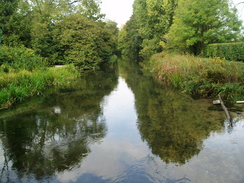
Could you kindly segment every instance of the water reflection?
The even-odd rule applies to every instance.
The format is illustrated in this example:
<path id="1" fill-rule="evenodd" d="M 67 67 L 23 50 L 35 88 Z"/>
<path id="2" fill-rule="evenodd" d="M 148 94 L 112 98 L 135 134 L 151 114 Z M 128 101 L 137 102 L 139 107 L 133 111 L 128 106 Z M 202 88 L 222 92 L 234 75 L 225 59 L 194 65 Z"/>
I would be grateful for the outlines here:
<path id="1" fill-rule="evenodd" d="M 134 63 L 129 62 L 130 66 L 128 64 L 122 63 L 120 68 L 128 84 L 132 89 L 135 95 L 136 103 L 135 102 L 138 115 L 138 128 L 141 134 L 142 139 L 146 141 L 154 154 L 158 156 L 167 163 L 183 164 L 199 153 L 202 148 L 203 140 L 207 138 L 211 132 L 223 130 L 223 115 L 219 114 L 214 111 L 206 111 L 207 106 L 205 102 L 196 101 L 188 96 L 184 96 L 180 93 L 169 88 L 160 86 L 154 79 L 149 76 L 143 75 L 140 70 L 138 70 Z"/>
<path id="2" fill-rule="evenodd" d="M 79 166 L 82 161 L 90 152 L 90 145 L 99 142 L 107 133 L 107 127 L 101 107 L 100 103 L 104 96 L 109 94 L 113 90 L 117 83 L 117 71 L 107 69 L 106 72 L 101 72 L 98 74 L 91 73 L 83 76 L 77 83 L 67 88 L 63 88 L 61 92 L 54 92 L 52 96 L 45 100 L 39 108 L 37 107 L 31 110 L 28 110 L 17 115 L 11 115 L 12 111 L 9 115 L 7 110 L 0 121 L 1 143 L 2 165 L 0 182 L 19 182 L 26 181 L 35 182 L 35 180 L 43 182 L 52 178 L 56 174 L 65 170 L 71 171 Z"/>
<path id="3" fill-rule="evenodd" d="M 0 119 L 0 182 L 21 182 L 81 183 L 94 182 L 98 183 L 109 182 L 129 183 L 158 182 L 168 183 L 191 182 L 203 183 L 208 182 L 243 182 L 244 160 L 243 156 L 244 150 L 244 136 L 243 132 L 244 122 L 244 116 L 235 116 L 232 131 L 228 131 L 227 125 L 224 123 L 225 113 L 206 109 L 213 104 L 203 100 L 194 100 L 171 89 L 160 85 L 149 76 L 142 74 L 137 65 L 124 61 L 119 64 L 119 76 L 117 70 L 108 70 L 99 73 L 84 75 L 79 82 L 60 91 L 56 91 L 50 96 L 28 102 L 9 111 L 1 112 Z"/>

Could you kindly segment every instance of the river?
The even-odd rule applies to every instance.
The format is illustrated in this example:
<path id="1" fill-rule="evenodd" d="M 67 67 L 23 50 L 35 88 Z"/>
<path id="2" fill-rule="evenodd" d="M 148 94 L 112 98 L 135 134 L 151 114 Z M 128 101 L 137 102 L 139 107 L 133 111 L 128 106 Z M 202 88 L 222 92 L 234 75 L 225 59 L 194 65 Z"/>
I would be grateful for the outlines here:
<path id="1" fill-rule="evenodd" d="M 148 74 L 141 71 L 138 65 L 127 61 L 123 61 L 118 64 L 114 64 L 112 68 L 107 68 L 96 73 L 87 73 L 68 87 L 49 91 L 45 95 L 27 100 L 6 111 L 0 111 L 0 182 L 33 183 L 115 183 L 149 183 L 153 182 L 168 183 L 184 183 L 188 182 L 199 183 L 231 183 L 244 183 L 244 118 L 242 114 L 232 113 L 233 119 L 233 127 L 229 127 L 223 111 L 218 111 L 209 100 L 196 100 L 156 81 Z"/>

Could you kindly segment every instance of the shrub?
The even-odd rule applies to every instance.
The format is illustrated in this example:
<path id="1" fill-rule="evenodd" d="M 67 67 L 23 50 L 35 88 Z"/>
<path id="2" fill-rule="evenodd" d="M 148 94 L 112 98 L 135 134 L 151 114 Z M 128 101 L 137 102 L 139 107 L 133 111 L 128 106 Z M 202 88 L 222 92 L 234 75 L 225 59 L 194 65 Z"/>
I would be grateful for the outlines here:
<path id="1" fill-rule="evenodd" d="M 112 38 L 111 33 L 106 29 L 104 24 L 98 22 L 94 22 L 79 14 L 75 14 L 68 16 L 61 22 L 57 26 L 58 29 L 55 31 L 59 32 L 57 38 L 60 42 L 60 46 L 59 57 L 64 59 L 66 63 L 72 63 L 82 69 L 86 70 L 99 69 L 102 63 L 109 62 L 110 58 L 115 50 L 116 46 L 116 42 Z"/>
<path id="2" fill-rule="evenodd" d="M 23 69 L 30 71 L 40 68 L 45 67 L 47 64 L 46 60 L 35 54 L 33 50 L 23 47 L 12 47 L 2 46 L 0 49 L 0 65 L 5 65 L 2 67 L 3 71 L 8 72 L 10 68 L 12 68 L 16 70 Z"/>

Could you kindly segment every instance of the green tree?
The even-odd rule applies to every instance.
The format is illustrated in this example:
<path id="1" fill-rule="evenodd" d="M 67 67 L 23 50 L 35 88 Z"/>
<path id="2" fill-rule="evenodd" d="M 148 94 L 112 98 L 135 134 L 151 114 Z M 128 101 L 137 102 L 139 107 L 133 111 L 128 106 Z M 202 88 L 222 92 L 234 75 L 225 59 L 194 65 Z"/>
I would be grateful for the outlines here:
<path id="1" fill-rule="evenodd" d="M 1 47 L 2 39 L 2 30 L 0 28 L 0 45 Z"/>
<path id="2" fill-rule="evenodd" d="M 142 48 L 141 49 L 142 40 L 140 36 L 138 31 L 139 27 L 134 15 L 135 14 L 133 14 L 130 19 L 122 29 L 120 30 L 118 38 L 118 48 L 121 54 L 125 56 L 129 57 L 135 60 L 139 61 L 140 59 L 139 53 Z"/>
<path id="3" fill-rule="evenodd" d="M 32 46 L 35 51 L 43 57 L 45 57 L 49 59 L 50 64 L 52 64 L 56 63 L 56 59 L 59 51 L 59 42 L 54 38 L 55 34 L 54 30 L 56 29 L 56 24 L 58 24 L 58 22 L 62 21 L 64 17 L 69 15 L 70 13 L 71 15 L 74 10 L 75 12 L 75 6 L 74 6 L 72 1 L 68 0 L 55 0 L 51 1 L 47 0 L 33 0 L 32 3 L 32 10 L 33 14 L 31 34 L 32 39 L 31 40 Z"/>
<path id="4" fill-rule="evenodd" d="M 11 16 L 15 13 L 18 7 L 18 0 L 0 0 L 0 5 L 1 3 L 0 10 L 0 27 L 4 33 L 4 34 L 8 34 L 8 30 L 6 25 L 10 20 Z"/>
<path id="5" fill-rule="evenodd" d="M 33 18 L 30 3 L 31 5 L 30 1 L 24 0 L 18 0 L 6 1 L 2 0 L 0 10 L 0 29 L 2 29 L 3 33 L 3 35 L 2 40 L 3 44 L 10 46 L 16 46 L 23 45 L 30 48 L 31 46 L 31 33 L 30 35 L 32 24 L 30 23 L 32 19 Z"/>
<path id="6" fill-rule="evenodd" d="M 105 15 L 100 13 L 101 9 L 100 7 L 101 1 L 99 0 L 81 0 L 80 8 L 80 12 L 85 16 L 90 19 L 95 21 L 103 19 L 105 16 Z"/>
<path id="7" fill-rule="evenodd" d="M 239 36 L 241 27 L 241 21 L 239 21 L 236 13 L 236 9 L 229 7 L 228 0 L 204 0 L 200 1 L 196 0 L 180 0 L 178 6 L 174 20 L 174 22 L 170 29 L 169 33 L 165 36 L 168 42 L 170 47 L 177 48 L 185 51 L 189 51 L 197 54 L 201 53 L 202 49 L 206 44 L 219 42 L 223 42 L 238 41 Z"/>
<path id="8" fill-rule="evenodd" d="M 163 37 L 168 31 L 172 23 L 172 19 L 174 11 L 173 11 L 176 5 L 176 1 L 171 1 L 165 0 L 167 1 L 155 0 L 146 0 L 146 9 L 143 11 L 146 11 L 146 16 L 144 16 L 145 20 L 141 20 L 141 23 L 139 31 L 143 40 L 141 53 L 143 57 L 148 58 L 153 54 L 162 51 L 162 48 L 160 44 L 159 44 Z M 140 20 L 141 15 L 140 13 L 138 19 Z"/>
<path id="9" fill-rule="evenodd" d="M 108 32 L 109 32 L 111 36 L 110 35 L 111 39 L 110 37 L 111 41 L 111 43 L 115 44 L 110 46 L 112 47 L 110 48 L 113 48 L 113 54 L 117 54 L 117 49 L 118 51 L 117 47 L 118 43 L 118 34 L 119 30 L 117 26 L 117 23 L 113 21 L 109 20 L 105 22 L 106 24 L 105 23 L 105 28 L 107 31 Z"/>
<path id="10" fill-rule="evenodd" d="M 119 31 L 118 36 L 118 50 L 120 55 L 128 55 L 126 54 L 130 51 L 126 48 L 128 48 L 128 44 L 126 43 L 128 43 L 128 39 L 127 34 L 125 27 L 126 25 Z"/>
<path id="11" fill-rule="evenodd" d="M 80 58 L 75 56 L 71 59 L 70 54 L 68 54 L 70 56 L 64 56 L 64 47 L 63 43 L 60 43 L 60 35 L 65 36 L 66 32 L 59 32 L 62 31 L 66 31 L 67 26 L 61 27 L 63 24 L 63 22 L 67 22 L 70 30 L 74 30 L 79 22 L 73 24 L 66 21 L 73 15 L 77 16 L 73 14 L 81 14 L 85 17 L 94 22 L 99 20 L 103 17 L 100 13 L 99 1 L 95 0 L 80 0 L 76 1 L 68 0 L 55 0 L 51 1 L 47 0 L 34 0 L 33 3 L 33 8 L 34 13 L 32 33 L 32 45 L 35 50 L 39 54 L 43 57 L 49 58 L 51 64 L 59 63 L 63 63 L 68 57 L 68 62 L 74 62 L 70 60 L 75 60 L 75 64 L 79 61 L 77 59 Z M 93 50 L 92 45 L 84 45 L 83 50 Z M 74 54 L 78 48 L 72 47 L 67 50 L 66 53 L 72 51 Z M 81 24 L 79 29 L 89 29 L 89 28 Z M 79 39 L 80 35 L 72 35 L 78 37 L 73 40 Z M 79 53 L 82 54 L 89 54 L 87 52 Z M 90 37 L 89 33 L 87 33 L 86 37 Z M 91 55 L 87 55 L 83 57 L 91 57 Z M 62 41 L 66 38 L 62 38 L 61 42 Z M 73 39 L 73 37 L 68 38 Z"/>
<path id="12" fill-rule="evenodd" d="M 95 69 L 99 68 L 102 63 L 109 61 L 110 57 L 113 55 L 115 43 L 111 36 L 111 32 L 110 32 L 105 28 L 105 24 L 100 22 L 95 22 L 89 19 L 82 15 L 77 13 L 78 14 L 73 14 L 64 18 L 65 19 L 56 26 L 58 32 L 56 39 L 60 44 L 59 58 L 62 58 L 69 63 L 73 63 L 83 69 Z"/>
<path id="13" fill-rule="evenodd" d="M 135 16 L 136 15 L 132 15 L 132 16 L 128 22 L 127 23 L 125 27 L 125 29 L 127 33 L 127 41 L 128 41 L 127 45 L 128 55 L 138 61 L 142 60 L 141 59 L 140 54 L 140 52 L 142 48 L 142 42 L 143 40 L 140 34 L 139 29 L 139 25 L 137 20 Z"/>
<path id="14" fill-rule="evenodd" d="M 170 26 L 171 26 L 175 8 L 177 4 L 178 0 L 170 0 L 172 1 L 167 0 L 163 1 L 159 0 L 135 0 L 133 6 L 133 15 L 127 23 L 126 29 L 128 38 L 128 44 L 132 48 L 138 48 L 133 50 L 138 53 L 132 55 L 139 55 L 136 57 L 142 57 L 145 59 L 149 58 L 154 53 L 162 51 L 162 47 L 159 43 L 162 41 L 163 37 L 168 31 Z"/>

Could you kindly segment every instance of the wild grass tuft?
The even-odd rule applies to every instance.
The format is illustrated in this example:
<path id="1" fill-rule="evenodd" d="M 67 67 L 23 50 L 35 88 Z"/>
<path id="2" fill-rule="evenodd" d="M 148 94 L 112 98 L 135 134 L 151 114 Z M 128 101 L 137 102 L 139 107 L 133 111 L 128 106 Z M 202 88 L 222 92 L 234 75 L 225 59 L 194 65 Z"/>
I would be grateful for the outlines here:
<path id="1" fill-rule="evenodd" d="M 228 101 L 243 100 L 243 96 L 244 92 L 243 88 L 244 86 L 244 76 L 243 72 L 244 64 L 242 63 L 231 62 L 217 58 L 210 59 L 197 57 L 190 55 L 181 55 L 172 53 L 170 54 L 163 52 L 164 53 L 157 54 L 152 57 L 149 63 L 149 67 L 151 71 L 155 72 L 157 77 L 165 82 L 169 83 L 175 87 L 182 89 L 183 91 L 196 97 L 215 97 L 219 93 Z"/>

